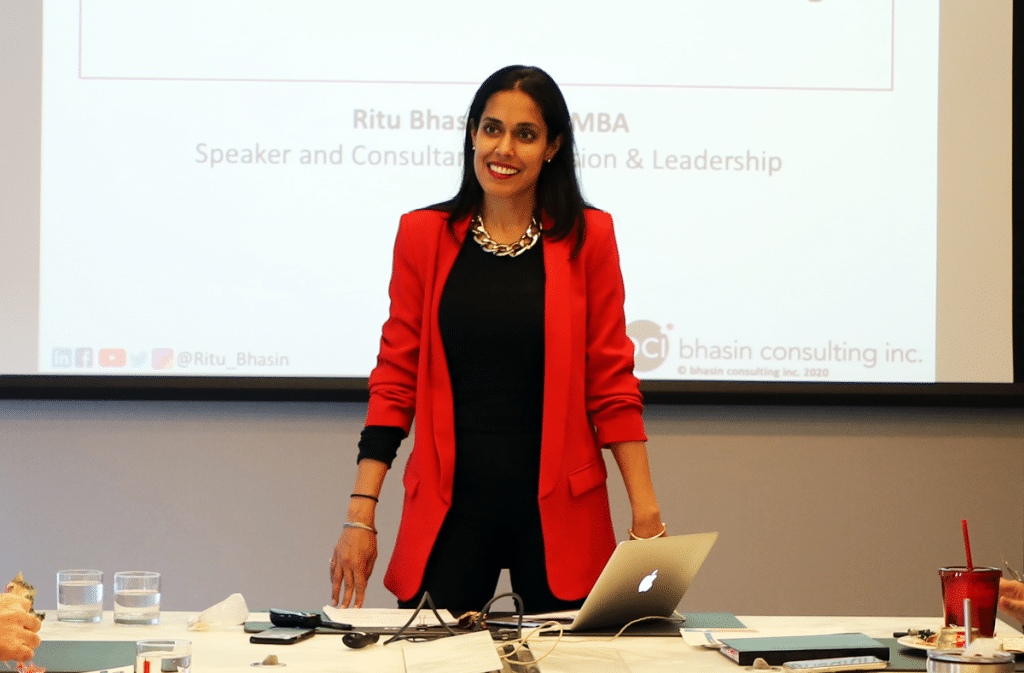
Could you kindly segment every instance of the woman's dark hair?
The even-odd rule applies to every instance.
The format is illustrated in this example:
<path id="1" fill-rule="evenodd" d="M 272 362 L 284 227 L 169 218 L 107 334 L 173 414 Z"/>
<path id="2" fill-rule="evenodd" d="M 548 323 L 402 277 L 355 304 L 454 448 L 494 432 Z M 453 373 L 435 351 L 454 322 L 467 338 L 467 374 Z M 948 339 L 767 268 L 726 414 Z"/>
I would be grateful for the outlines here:
<path id="1" fill-rule="evenodd" d="M 544 236 L 553 240 L 561 240 L 575 234 L 574 256 L 581 250 L 585 237 L 584 209 L 589 207 L 582 196 L 574 165 L 575 145 L 569 110 L 558 86 L 548 74 L 539 68 L 517 65 L 502 68 L 487 78 L 478 89 L 469 108 L 464 147 L 463 175 L 459 190 L 454 198 L 433 208 L 448 213 L 448 225 L 454 233 L 454 222 L 479 212 L 483 199 L 483 191 L 475 174 L 473 163 L 473 129 L 478 125 L 487 102 L 496 92 L 518 90 L 530 96 L 540 109 L 547 129 L 548 142 L 561 135 L 561 145 L 549 163 L 544 164 L 537 182 L 535 216 L 539 221 L 542 213 L 554 222 L 551 228 L 544 230 Z"/>

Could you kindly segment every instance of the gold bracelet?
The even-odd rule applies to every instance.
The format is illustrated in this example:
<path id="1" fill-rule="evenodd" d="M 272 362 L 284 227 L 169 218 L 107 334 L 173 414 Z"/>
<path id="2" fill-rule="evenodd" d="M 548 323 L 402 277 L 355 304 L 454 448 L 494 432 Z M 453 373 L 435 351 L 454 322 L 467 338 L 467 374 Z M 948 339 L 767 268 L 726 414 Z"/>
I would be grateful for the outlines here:
<path id="1" fill-rule="evenodd" d="M 356 528 L 368 531 L 374 534 L 377 534 L 377 530 L 371 526 L 360 522 L 347 521 L 343 523 L 343 528 Z"/>
<path id="2" fill-rule="evenodd" d="M 662 531 L 655 535 L 650 537 L 644 538 L 635 535 L 632 529 L 628 530 L 629 535 L 632 540 L 650 540 L 666 536 L 667 526 L 663 521 L 662 526 Z"/>

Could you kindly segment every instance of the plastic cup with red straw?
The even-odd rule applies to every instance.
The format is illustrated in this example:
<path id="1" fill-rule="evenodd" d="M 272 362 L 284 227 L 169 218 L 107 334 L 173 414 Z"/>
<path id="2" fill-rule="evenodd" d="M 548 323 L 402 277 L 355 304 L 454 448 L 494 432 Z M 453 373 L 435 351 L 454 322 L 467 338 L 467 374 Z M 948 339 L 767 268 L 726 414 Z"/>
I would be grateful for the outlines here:
<path id="1" fill-rule="evenodd" d="M 981 636 L 988 638 L 993 637 L 1001 572 L 998 568 L 975 567 L 970 546 L 967 519 L 962 519 L 962 527 L 967 565 L 940 568 L 939 573 L 942 589 L 944 619 L 946 627 L 967 627 L 968 620 Z M 965 599 L 969 599 L 970 607 L 964 607 Z"/>

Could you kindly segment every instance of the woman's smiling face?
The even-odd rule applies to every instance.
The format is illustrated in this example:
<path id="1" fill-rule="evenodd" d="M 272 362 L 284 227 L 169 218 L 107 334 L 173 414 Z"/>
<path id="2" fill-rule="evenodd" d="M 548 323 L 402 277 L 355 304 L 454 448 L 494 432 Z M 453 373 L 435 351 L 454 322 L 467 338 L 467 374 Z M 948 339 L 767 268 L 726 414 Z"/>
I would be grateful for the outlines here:
<path id="1" fill-rule="evenodd" d="M 488 100 L 474 133 L 474 172 L 487 198 L 533 198 L 539 176 L 545 162 L 556 154 L 561 143 L 561 138 L 547 139 L 547 128 L 539 107 L 529 95 L 519 90 L 495 92 Z"/>

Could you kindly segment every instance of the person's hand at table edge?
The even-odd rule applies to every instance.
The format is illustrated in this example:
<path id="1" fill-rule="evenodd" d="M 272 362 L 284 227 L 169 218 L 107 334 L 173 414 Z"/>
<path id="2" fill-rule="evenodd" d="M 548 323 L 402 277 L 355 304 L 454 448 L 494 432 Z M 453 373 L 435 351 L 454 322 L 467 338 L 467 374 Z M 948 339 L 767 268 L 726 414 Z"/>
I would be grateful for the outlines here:
<path id="1" fill-rule="evenodd" d="M 1013 580 L 1000 579 L 998 607 L 1019 622 L 1024 624 L 1024 583 Z"/>
<path id="2" fill-rule="evenodd" d="M 0 595 L 0 661 L 15 661 L 24 662 L 33 659 L 35 649 L 41 642 L 37 633 L 41 627 L 41 620 L 29 613 L 32 604 L 27 599 L 4 593 Z"/>

